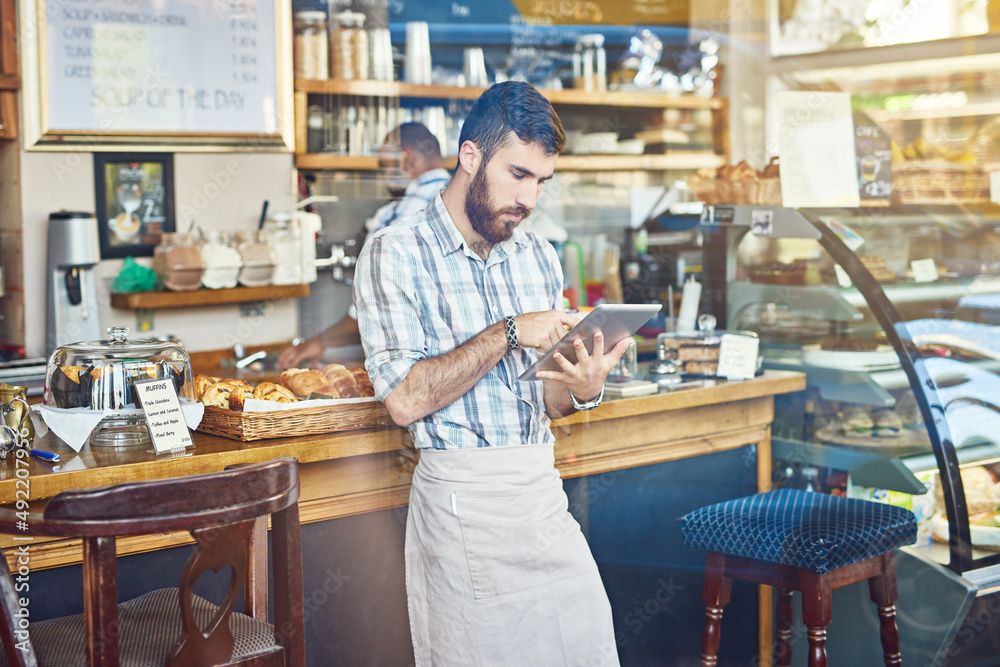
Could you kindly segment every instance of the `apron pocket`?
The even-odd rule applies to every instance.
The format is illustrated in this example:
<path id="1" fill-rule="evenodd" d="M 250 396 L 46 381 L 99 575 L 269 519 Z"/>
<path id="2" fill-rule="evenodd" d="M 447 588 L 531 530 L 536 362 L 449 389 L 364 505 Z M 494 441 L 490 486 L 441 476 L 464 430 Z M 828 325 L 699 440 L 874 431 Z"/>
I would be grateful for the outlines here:
<path id="1" fill-rule="evenodd" d="M 596 571 L 596 565 L 577 522 L 568 511 L 567 499 L 560 485 L 550 490 L 519 492 L 469 492 L 457 491 L 455 511 L 459 519 L 473 587 L 476 599 L 493 598 L 542 586 L 561 580 Z"/>

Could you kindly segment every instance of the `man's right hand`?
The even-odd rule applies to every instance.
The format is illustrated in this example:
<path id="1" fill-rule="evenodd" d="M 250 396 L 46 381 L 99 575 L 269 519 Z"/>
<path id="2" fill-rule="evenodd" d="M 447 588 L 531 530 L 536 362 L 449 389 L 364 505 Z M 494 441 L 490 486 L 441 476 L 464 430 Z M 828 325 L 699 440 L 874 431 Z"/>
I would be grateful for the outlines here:
<path id="1" fill-rule="evenodd" d="M 559 310 L 553 310 L 528 313 L 518 315 L 514 318 L 517 330 L 519 344 L 524 347 L 534 348 L 544 353 L 559 341 L 566 333 L 571 328 L 579 322 L 578 318 Z"/>
<path id="2" fill-rule="evenodd" d="M 295 346 L 290 346 L 281 352 L 278 361 L 279 369 L 310 367 L 314 366 L 325 350 L 325 346 L 321 341 L 316 338 L 310 338 Z"/>

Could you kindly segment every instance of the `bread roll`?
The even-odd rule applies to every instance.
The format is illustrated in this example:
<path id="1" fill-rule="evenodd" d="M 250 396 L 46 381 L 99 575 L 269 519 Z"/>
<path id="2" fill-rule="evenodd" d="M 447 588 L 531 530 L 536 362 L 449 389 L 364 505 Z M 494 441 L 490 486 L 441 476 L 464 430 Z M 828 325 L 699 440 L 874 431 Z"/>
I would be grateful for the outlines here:
<path id="1" fill-rule="evenodd" d="M 334 397 L 339 398 L 355 398 L 360 396 L 359 388 L 353 374 L 347 368 L 340 364 L 328 364 L 322 371 L 335 391 Z"/>
<path id="2" fill-rule="evenodd" d="M 367 371 L 363 368 L 351 368 L 350 371 L 354 377 L 359 390 L 360 396 L 365 397 L 371 397 L 375 396 L 374 388 Z"/>
<path id="3" fill-rule="evenodd" d="M 223 380 L 213 384 L 206 390 L 202 396 L 201 401 L 204 405 L 220 407 L 226 409 L 230 409 L 230 396 L 234 389 L 243 388 L 243 384 L 239 381 L 227 380 Z"/>
<path id="4" fill-rule="evenodd" d="M 271 382 L 262 382 L 253 390 L 252 399 L 271 401 L 281 403 L 294 403 L 298 401 L 294 394 L 287 388 Z"/>
<path id="5" fill-rule="evenodd" d="M 325 374 L 321 370 L 303 369 L 289 369 L 281 373 L 281 383 L 296 395 L 302 397 L 307 397 L 314 393 L 318 393 L 334 397 L 338 397 L 335 388 L 329 383 Z"/>
<path id="6" fill-rule="evenodd" d="M 205 392 L 212 384 L 221 381 L 221 378 L 199 374 L 192 379 L 195 400 L 200 401 Z"/>

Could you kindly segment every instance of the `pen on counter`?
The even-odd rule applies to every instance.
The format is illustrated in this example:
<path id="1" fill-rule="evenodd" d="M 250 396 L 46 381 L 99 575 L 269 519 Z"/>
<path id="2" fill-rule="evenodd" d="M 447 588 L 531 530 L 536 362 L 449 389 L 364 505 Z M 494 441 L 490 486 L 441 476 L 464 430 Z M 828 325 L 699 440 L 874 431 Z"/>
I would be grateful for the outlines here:
<path id="1" fill-rule="evenodd" d="M 52 452 L 36 449 L 30 449 L 29 453 L 50 467 L 53 472 L 60 472 L 60 466 L 56 464 L 60 459 L 60 455 Z"/>

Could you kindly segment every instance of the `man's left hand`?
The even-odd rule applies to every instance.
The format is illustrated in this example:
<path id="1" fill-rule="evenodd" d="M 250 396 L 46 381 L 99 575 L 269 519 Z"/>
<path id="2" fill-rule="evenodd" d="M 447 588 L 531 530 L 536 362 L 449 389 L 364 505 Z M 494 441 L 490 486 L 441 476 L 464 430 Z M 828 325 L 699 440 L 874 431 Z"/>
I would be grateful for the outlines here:
<path id="1" fill-rule="evenodd" d="M 536 377 L 545 380 L 551 380 L 564 384 L 580 402 L 590 401 L 599 395 L 604 384 L 606 377 L 622 355 L 633 342 L 631 338 L 624 339 L 608 352 L 604 352 L 604 333 L 597 331 L 594 336 L 593 353 L 588 353 L 582 339 L 574 339 L 574 348 L 578 361 L 575 365 L 558 352 L 553 353 L 553 358 L 562 370 L 558 371 L 537 371 Z"/>

